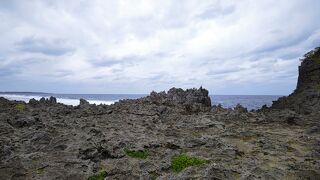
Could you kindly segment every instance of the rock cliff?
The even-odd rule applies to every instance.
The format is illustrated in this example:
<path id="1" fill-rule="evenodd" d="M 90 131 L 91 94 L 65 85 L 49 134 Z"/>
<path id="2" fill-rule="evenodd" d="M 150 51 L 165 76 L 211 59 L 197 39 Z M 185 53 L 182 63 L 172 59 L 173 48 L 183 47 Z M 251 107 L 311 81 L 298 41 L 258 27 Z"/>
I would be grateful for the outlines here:
<path id="1" fill-rule="evenodd" d="M 299 69 L 299 75 L 297 85 L 297 89 L 296 87 L 295 93 L 300 93 L 304 91 L 307 91 L 312 90 L 317 92 L 320 91 L 320 47 L 318 47 L 308 53 L 304 55 L 304 60 L 303 58 Z"/>
<path id="2" fill-rule="evenodd" d="M 277 109 L 290 109 L 299 113 L 308 114 L 314 112 L 320 111 L 320 47 L 318 47 L 304 55 L 304 59 L 302 59 L 301 64 L 299 68 L 299 75 L 296 90 L 295 88 L 294 92 L 287 97 L 283 97 L 273 103 L 272 108 Z"/>

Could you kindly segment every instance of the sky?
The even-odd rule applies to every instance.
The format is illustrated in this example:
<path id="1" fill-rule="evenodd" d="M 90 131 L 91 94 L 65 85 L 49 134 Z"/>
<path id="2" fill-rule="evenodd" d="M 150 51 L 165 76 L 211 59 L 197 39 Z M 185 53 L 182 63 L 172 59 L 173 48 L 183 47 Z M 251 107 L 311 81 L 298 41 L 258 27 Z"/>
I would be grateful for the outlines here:
<path id="1" fill-rule="evenodd" d="M 190 88 L 204 86 L 211 94 L 284 95 L 290 94 L 295 88 L 298 74 L 299 59 L 308 51 L 320 45 L 320 0 L 312 0 L 197 0 L 75 0 L 30 0 L 26 1 L 14 0 L 0 0 L 0 91 L 23 91 L 65 93 L 81 93 L 146 94 L 153 90 L 158 91 L 167 90 L 173 87 Z"/>

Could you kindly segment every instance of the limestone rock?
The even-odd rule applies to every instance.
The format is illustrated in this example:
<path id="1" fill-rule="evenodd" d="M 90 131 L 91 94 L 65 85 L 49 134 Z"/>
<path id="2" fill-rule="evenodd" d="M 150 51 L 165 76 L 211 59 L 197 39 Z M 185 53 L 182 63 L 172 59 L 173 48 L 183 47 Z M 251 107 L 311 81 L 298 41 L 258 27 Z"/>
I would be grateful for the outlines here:
<path id="1" fill-rule="evenodd" d="M 318 47 L 306 54 L 304 59 L 303 59 L 299 68 L 299 75 L 296 90 L 291 94 L 287 97 L 282 97 L 277 100 L 273 102 L 272 109 L 283 109 L 287 108 L 303 114 L 308 114 L 320 111 L 320 47 Z"/>
<path id="2" fill-rule="evenodd" d="M 198 89 L 190 89 L 184 90 L 180 88 L 171 88 L 167 93 L 165 92 L 161 92 L 157 93 L 155 92 L 151 92 L 150 96 L 146 98 L 146 100 L 159 105 L 174 106 L 178 106 L 182 107 L 188 112 L 193 112 L 206 111 L 210 110 L 211 106 L 211 100 L 209 96 L 208 95 L 208 91 L 206 90 L 201 87 Z"/>

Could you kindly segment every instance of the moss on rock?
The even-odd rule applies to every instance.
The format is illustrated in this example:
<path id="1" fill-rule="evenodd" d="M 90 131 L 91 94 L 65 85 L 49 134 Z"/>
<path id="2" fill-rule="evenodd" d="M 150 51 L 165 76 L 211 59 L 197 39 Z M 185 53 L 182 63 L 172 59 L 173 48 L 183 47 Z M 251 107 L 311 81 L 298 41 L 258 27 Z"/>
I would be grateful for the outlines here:
<path id="1" fill-rule="evenodd" d="M 181 154 L 181 155 L 176 156 L 172 159 L 171 166 L 172 170 L 175 172 L 179 172 L 188 167 L 193 166 L 197 166 L 204 165 L 210 162 L 208 160 L 200 159 L 195 157 L 191 157 L 185 154 Z"/>

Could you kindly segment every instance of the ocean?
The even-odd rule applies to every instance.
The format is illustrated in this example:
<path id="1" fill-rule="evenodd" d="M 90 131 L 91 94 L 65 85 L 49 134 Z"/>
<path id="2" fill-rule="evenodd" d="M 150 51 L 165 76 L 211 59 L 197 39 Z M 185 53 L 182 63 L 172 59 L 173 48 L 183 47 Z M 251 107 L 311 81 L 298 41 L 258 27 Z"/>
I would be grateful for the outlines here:
<path id="1" fill-rule="evenodd" d="M 81 98 L 86 99 L 89 103 L 94 104 L 104 104 L 109 105 L 122 99 L 134 99 L 142 97 L 147 96 L 147 94 L 62 94 L 44 93 L 22 92 L 0 92 L 0 96 L 10 100 L 15 100 L 28 102 L 32 98 L 39 100 L 42 96 L 47 98 L 51 96 L 56 97 L 58 102 L 63 104 L 75 106 L 79 104 L 79 99 Z M 257 109 L 261 107 L 266 104 L 268 106 L 272 105 L 272 101 L 278 100 L 277 99 L 282 96 L 272 95 L 210 95 L 212 102 L 212 104 L 216 105 L 220 104 L 226 108 L 232 108 L 239 104 L 249 109 Z"/>

